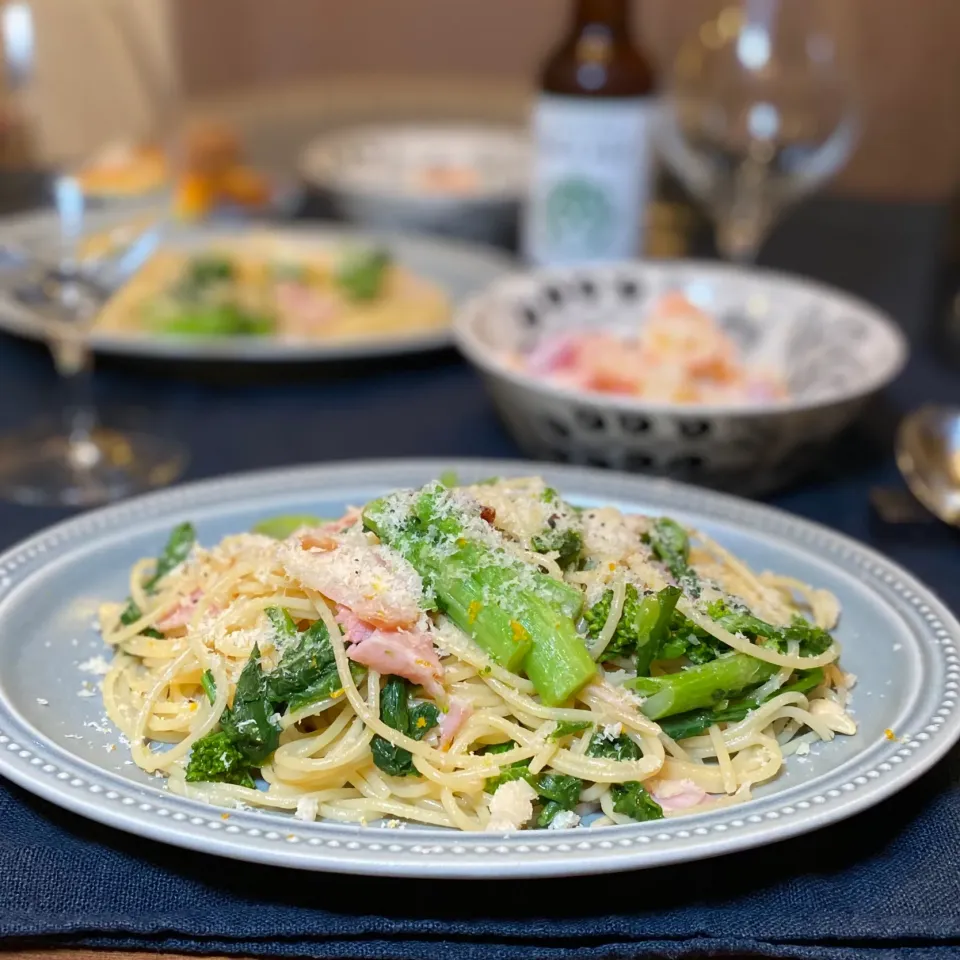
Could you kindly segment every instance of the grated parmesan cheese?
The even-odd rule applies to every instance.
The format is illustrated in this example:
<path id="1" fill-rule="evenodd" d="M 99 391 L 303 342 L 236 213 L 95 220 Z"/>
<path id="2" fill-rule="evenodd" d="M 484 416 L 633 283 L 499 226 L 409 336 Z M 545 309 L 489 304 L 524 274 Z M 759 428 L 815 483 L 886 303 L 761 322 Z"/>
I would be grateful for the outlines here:
<path id="1" fill-rule="evenodd" d="M 612 724 L 605 724 L 602 728 L 598 739 L 602 741 L 616 741 L 622 734 L 622 724 L 619 722 Z"/>
<path id="2" fill-rule="evenodd" d="M 523 779 L 502 783 L 497 789 L 490 802 L 490 819 L 485 829 L 489 832 L 508 832 L 518 830 L 533 817 L 533 803 L 537 796 L 536 791 Z"/>
<path id="3" fill-rule="evenodd" d="M 571 829 L 579 826 L 581 819 L 579 815 L 573 811 L 561 810 L 553 819 L 549 824 L 547 829 L 551 830 L 564 829 Z"/>
<path id="4" fill-rule="evenodd" d="M 110 663 L 103 657 L 98 655 L 90 658 L 78 664 L 78 669 L 83 672 L 104 676 L 108 674 L 111 668 Z"/>
<path id="5" fill-rule="evenodd" d="M 297 819 L 305 821 L 312 821 L 316 820 L 319 809 L 319 803 L 317 798 L 306 796 L 299 798 L 294 815 Z"/>

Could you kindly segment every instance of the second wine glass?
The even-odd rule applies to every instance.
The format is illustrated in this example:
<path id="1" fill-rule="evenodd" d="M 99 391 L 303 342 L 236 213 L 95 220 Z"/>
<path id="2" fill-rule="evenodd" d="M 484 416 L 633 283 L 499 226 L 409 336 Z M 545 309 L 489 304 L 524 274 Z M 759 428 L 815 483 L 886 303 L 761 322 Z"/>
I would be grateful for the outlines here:
<path id="1" fill-rule="evenodd" d="M 665 162 L 715 219 L 718 248 L 723 257 L 736 261 L 753 261 L 775 220 L 786 206 L 819 187 L 845 165 L 857 140 L 858 124 L 854 72 L 843 3 L 832 0 L 744 0 L 740 3 L 717 3 L 715 13 L 682 45 L 669 78 L 656 127 L 657 146 Z"/>
<path id="2" fill-rule="evenodd" d="M 23 269 L 5 272 L 2 280 L 16 299 L 27 298 L 36 323 L 50 347 L 64 395 L 59 426 L 31 425 L 15 433 L 0 436 L 0 496 L 24 503 L 89 507 L 173 482 L 185 465 L 185 450 L 177 440 L 146 433 L 141 430 L 114 429 L 103 424 L 97 414 L 92 395 L 92 352 L 89 340 L 94 319 L 108 296 L 150 256 L 161 235 L 161 221 L 145 228 L 128 226 L 128 217 L 121 213 L 107 218 L 113 224 L 109 234 L 124 234 L 120 254 L 107 255 L 89 264 L 82 251 L 88 225 L 85 197 L 74 176 L 58 177 L 54 190 L 59 223 L 58 255 L 50 257 L 50 236 L 41 252 L 25 250 Z"/>

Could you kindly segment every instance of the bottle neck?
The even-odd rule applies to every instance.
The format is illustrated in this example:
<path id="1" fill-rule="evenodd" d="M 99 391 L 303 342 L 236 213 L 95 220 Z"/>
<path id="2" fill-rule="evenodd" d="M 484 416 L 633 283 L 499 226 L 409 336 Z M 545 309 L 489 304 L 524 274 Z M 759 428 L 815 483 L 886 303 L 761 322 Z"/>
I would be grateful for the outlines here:
<path id="1" fill-rule="evenodd" d="M 574 20 L 576 31 L 582 31 L 593 26 L 605 27 L 611 32 L 613 39 L 629 38 L 631 6 L 630 0 L 577 0 L 574 10 Z"/>

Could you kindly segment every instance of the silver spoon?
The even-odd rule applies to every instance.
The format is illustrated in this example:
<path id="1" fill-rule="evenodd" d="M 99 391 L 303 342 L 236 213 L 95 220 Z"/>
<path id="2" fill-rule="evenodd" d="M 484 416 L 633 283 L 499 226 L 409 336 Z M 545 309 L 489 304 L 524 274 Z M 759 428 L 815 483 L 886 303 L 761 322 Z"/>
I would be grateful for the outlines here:
<path id="1" fill-rule="evenodd" d="M 921 408 L 907 416 L 898 427 L 895 443 L 896 463 L 913 496 L 934 515 L 948 524 L 960 526 L 960 408 L 929 405 Z"/>

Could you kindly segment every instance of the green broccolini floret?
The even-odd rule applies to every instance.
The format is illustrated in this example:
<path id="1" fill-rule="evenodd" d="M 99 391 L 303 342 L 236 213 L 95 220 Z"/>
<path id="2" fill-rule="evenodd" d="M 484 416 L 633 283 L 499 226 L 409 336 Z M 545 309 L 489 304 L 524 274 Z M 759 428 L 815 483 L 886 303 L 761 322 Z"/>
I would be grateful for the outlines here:
<path id="1" fill-rule="evenodd" d="M 786 652 L 790 641 L 797 641 L 801 656 L 816 656 L 827 651 L 834 641 L 827 631 L 810 623 L 798 614 L 788 626 L 776 626 L 764 621 L 750 613 L 745 607 L 739 607 L 729 601 L 715 600 L 708 605 L 707 612 L 712 619 L 732 633 L 741 633 L 753 640 L 761 639 L 782 653 Z"/>
<path id="2" fill-rule="evenodd" d="M 192 748 L 186 771 L 186 781 L 191 782 L 223 782 L 253 788 L 255 784 L 252 774 L 252 768 L 244 755 L 234 744 L 230 735 L 224 732 L 215 732 L 204 737 L 195 742 Z"/>
<path id="3" fill-rule="evenodd" d="M 531 538 L 531 546 L 535 552 L 544 554 L 554 552 L 558 553 L 557 562 L 562 569 L 566 569 L 578 561 L 583 547 L 583 539 L 581 534 L 572 528 L 563 528 L 549 529 Z"/>
<path id="4" fill-rule="evenodd" d="M 603 659 L 610 659 L 631 654 L 636 650 L 638 638 L 635 627 L 636 612 L 640 599 L 637 588 L 631 584 L 626 587 L 626 594 L 621 617 L 613 636 L 602 655 Z M 613 590 L 606 590 L 598 602 L 584 613 L 588 636 L 594 640 L 598 638 L 610 614 L 613 597 Z"/>
<path id="5" fill-rule="evenodd" d="M 660 652 L 660 659 L 666 660 L 686 657 L 691 663 L 699 665 L 715 659 L 722 654 L 728 652 L 729 648 L 680 612 L 675 610 L 672 615 L 665 639 Z"/>
<path id="6" fill-rule="evenodd" d="M 531 547 L 536 552 L 545 554 L 554 552 L 558 554 L 557 563 L 563 570 L 573 566 L 579 561 L 583 546 L 583 537 L 578 516 L 575 512 L 559 495 L 555 489 L 548 487 L 541 492 L 540 499 L 549 508 L 545 518 L 543 530 L 531 538 Z"/>
<path id="7" fill-rule="evenodd" d="M 641 595 L 635 585 L 627 584 L 622 613 L 614 634 L 601 657 L 606 659 L 633 654 L 637 655 L 637 674 L 646 676 L 653 660 L 666 658 L 661 650 L 668 637 L 667 627 L 681 592 L 677 587 L 667 587 L 655 594 Z M 589 636 L 594 639 L 598 638 L 609 616 L 614 592 L 609 589 L 584 615 Z"/>

